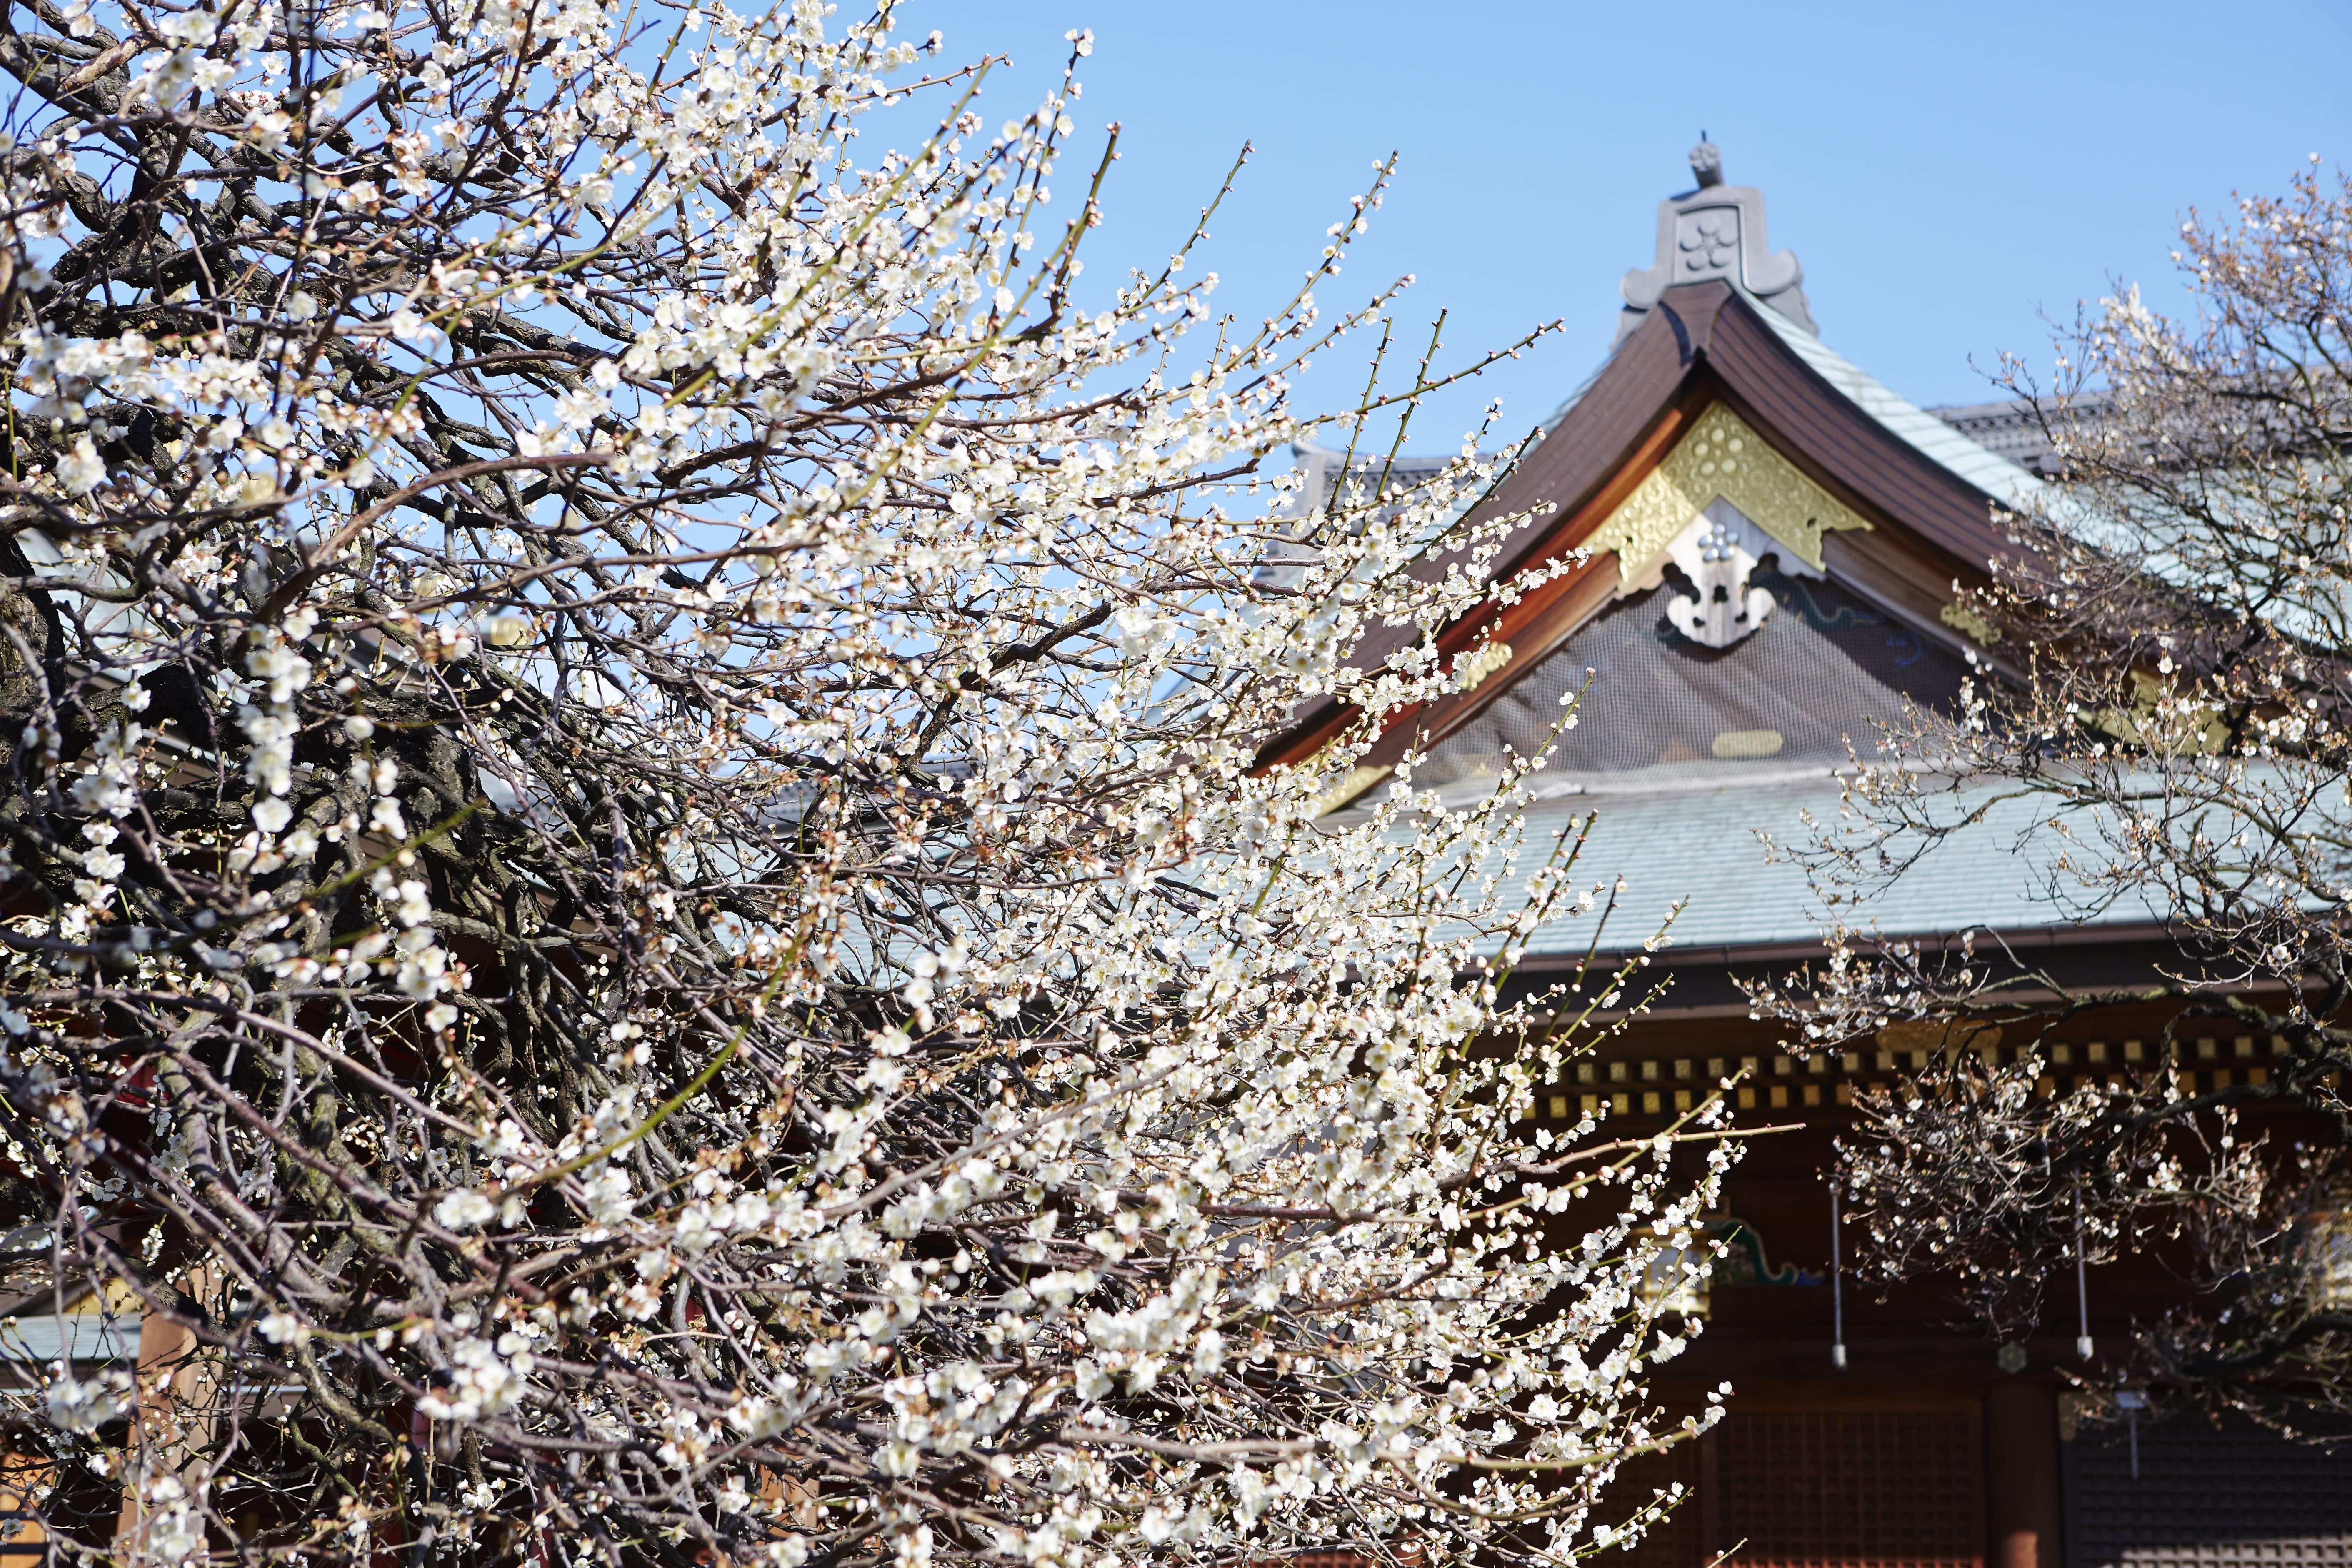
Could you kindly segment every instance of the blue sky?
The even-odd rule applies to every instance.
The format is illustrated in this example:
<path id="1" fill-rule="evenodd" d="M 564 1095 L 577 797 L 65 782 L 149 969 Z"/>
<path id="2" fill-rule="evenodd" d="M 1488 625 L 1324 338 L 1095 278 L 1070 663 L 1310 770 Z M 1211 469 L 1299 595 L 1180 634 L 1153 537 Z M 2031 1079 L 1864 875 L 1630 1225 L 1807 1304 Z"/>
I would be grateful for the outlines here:
<path id="1" fill-rule="evenodd" d="M 908 36 L 944 30 L 950 57 L 1010 51 L 1016 68 L 989 82 L 992 118 L 1027 107 L 1058 70 L 1066 28 L 1092 26 L 1097 47 L 1084 67 L 1080 146 L 1114 118 L 1124 124 L 1106 226 L 1090 239 L 1090 280 L 1165 257 L 1245 139 L 1258 150 L 1211 233 L 1224 307 L 1259 316 L 1291 287 L 1379 157 L 1401 149 L 1404 162 L 1385 207 L 1327 303 L 1351 305 L 1399 273 L 1416 274 L 1404 317 L 1423 322 L 1447 308 L 1446 351 L 1462 357 L 1558 317 L 1566 330 L 1433 406 L 1415 423 L 1415 449 L 1449 447 L 1496 396 L 1514 434 L 1550 411 L 1606 351 L 1622 272 L 1650 260 L 1656 200 L 1690 183 L 1685 155 L 1703 127 L 1722 149 L 1728 180 L 1764 190 L 1773 246 L 1795 250 L 1823 338 L 1904 395 L 1927 404 L 1992 396 L 1976 370 L 2005 348 L 2047 361 L 2043 311 L 2064 318 L 2120 276 L 2165 308 L 2182 305 L 2167 252 L 2186 209 L 2224 210 L 2233 191 L 2279 191 L 2308 154 L 2352 162 L 2352 5 L 2243 0 L 2229 5 L 1979 1 L 1959 8 L 1916 5 L 1347 5 L 1320 0 L 911 0 L 899 13 Z M 1303 401 L 1325 408 L 1349 397 L 1360 371 L 1326 361 L 1301 384 Z M 1076 196 L 1076 158 L 1055 183 Z"/>

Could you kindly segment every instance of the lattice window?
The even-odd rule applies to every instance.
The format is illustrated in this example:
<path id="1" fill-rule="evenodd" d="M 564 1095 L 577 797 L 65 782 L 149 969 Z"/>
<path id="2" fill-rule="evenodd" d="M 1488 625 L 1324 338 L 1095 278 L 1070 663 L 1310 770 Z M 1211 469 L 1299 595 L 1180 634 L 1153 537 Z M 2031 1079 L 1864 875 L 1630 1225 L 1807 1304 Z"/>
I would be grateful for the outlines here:
<path id="1" fill-rule="evenodd" d="M 1746 1540 L 1737 1561 L 1750 1568 L 1981 1568 L 1982 1502 L 1979 1425 L 1970 1412 L 1840 1412 L 1735 1414 L 1717 1432 L 1710 1520 L 1717 1551 Z"/>
<path id="2" fill-rule="evenodd" d="M 1696 1492 L 1675 1514 L 1636 1546 L 1596 1558 L 1595 1568 L 1698 1568 L 1744 1541 L 1734 1561 L 1738 1568 L 1982 1568 L 1980 1437 L 1972 1409 L 1939 1411 L 1759 1412 L 1732 1415 L 1704 1441 L 1628 1464 L 1609 1494 L 1608 1514 L 1627 1511 L 1674 1480 Z"/>
<path id="3" fill-rule="evenodd" d="M 2189 1416 L 2140 1428 L 2138 1478 L 2132 1478 L 2128 1435 L 2122 1431 L 2085 1432 L 2065 1448 L 2071 1568 L 2352 1568 L 2352 1455 L 2289 1442 L 2243 1422 L 2215 1428 Z"/>

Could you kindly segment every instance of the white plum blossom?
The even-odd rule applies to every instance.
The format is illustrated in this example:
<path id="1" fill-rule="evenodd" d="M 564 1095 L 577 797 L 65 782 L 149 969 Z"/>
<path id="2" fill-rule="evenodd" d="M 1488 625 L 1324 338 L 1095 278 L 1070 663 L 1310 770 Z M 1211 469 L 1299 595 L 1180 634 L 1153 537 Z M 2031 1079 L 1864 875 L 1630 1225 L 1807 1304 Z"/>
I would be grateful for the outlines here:
<path id="1" fill-rule="evenodd" d="M 446 1375 L 436 1383 L 435 1390 L 418 1400 L 418 1408 L 431 1417 L 466 1423 L 505 1413 L 524 1395 L 533 1358 L 523 1337 L 509 1332 L 494 1343 L 469 1336 L 452 1347 Z"/>
<path id="2" fill-rule="evenodd" d="M 434 1211 L 436 1219 L 441 1224 L 453 1229 L 469 1229 L 488 1220 L 497 1211 L 497 1205 L 489 1196 L 474 1189 L 461 1189 L 445 1196 L 436 1205 Z"/>
<path id="3" fill-rule="evenodd" d="M 206 1554 L 205 1497 L 202 1487 L 192 1490 L 182 1477 L 169 1473 L 148 1476 L 140 1483 L 141 1507 L 136 1533 L 132 1541 L 132 1561 L 142 1568 L 183 1568 L 186 1564 L 202 1562 Z"/>
<path id="4" fill-rule="evenodd" d="M 76 437 L 71 449 L 60 460 L 58 466 L 58 478 L 70 495 L 85 496 L 105 480 L 106 469 L 89 436 L 83 434 Z"/>
<path id="5" fill-rule="evenodd" d="M 131 1380 L 127 1374 L 117 1368 L 103 1369 L 91 1378 L 82 1380 L 61 1364 L 52 1376 L 43 1396 L 44 1413 L 50 1424 L 68 1433 L 89 1434 L 121 1417 L 130 1406 Z"/>

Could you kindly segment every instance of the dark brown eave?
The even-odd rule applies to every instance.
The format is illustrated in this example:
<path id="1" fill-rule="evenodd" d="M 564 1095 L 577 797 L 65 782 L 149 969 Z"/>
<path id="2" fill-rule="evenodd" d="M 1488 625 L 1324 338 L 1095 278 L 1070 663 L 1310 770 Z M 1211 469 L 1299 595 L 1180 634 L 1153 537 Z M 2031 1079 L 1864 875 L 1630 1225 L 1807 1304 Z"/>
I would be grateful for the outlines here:
<path id="1" fill-rule="evenodd" d="M 1628 988 L 1645 1017 L 1753 1017 L 1753 1006 L 1740 984 L 1768 979 L 1784 986 L 1808 966 L 1820 964 L 1828 955 L 1827 944 L 1817 939 L 1669 948 L 1643 956 L 1637 950 L 1611 949 L 1590 956 L 1545 954 L 1521 962 L 1505 987 L 1506 999 L 1517 999 L 1574 976 L 1581 967 L 1603 976 L 1636 956 L 1647 958 L 1640 977 Z M 2124 991 L 2155 982 L 2182 955 L 2178 935 L 2159 922 L 2119 922 L 2108 925 L 1976 928 L 1978 952 L 2004 955 L 2017 971 L 2029 966 L 2070 990 Z M 1880 936 L 1881 943 L 1902 942 L 1924 953 L 1961 951 L 1961 935 L 1946 930 Z M 2008 999 L 2028 1006 L 2043 1004 L 2063 993 L 2011 984 L 2002 994 Z M 1622 1008 L 1595 1015 L 1603 1022 L 1628 1016 Z M 2245 994 L 2278 988 L 2259 985 Z"/>
<path id="2" fill-rule="evenodd" d="M 1720 281 L 1670 288 L 1566 415 L 1473 513 L 1473 518 L 1528 512 L 1496 557 L 1494 579 L 1503 582 L 1571 551 L 1665 455 L 1684 424 L 1714 401 L 1723 400 L 1792 465 L 1869 519 L 1879 535 L 1835 536 L 1847 553 L 1860 553 L 1890 605 L 1933 626 L 1940 583 L 1980 584 L 2005 541 L 1992 521 L 1998 503 L 1874 421 L 1800 358 L 1748 298 Z M 1449 658 L 1491 639 L 1510 645 L 1512 666 L 1467 693 L 1393 714 L 1365 763 L 1383 767 L 1413 744 L 1431 745 L 1479 712 L 1613 598 L 1619 574 L 1612 556 L 1590 559 L 1507 608 L 1489 602 L 1436 632 L 1437 649 Z M 1261 767 L 1304 762 L 1344 731 L 1356 716 L 1350 705 L 1328 695 L 1296 710 L 1293 725 L 1259 752 Z M 1374 627 L 1349 662 L 1369 671 L 1424 633 L 1423 627 Z M 1466 555 L 1459 549 L 1426 557 L 1409 569 L 1418 580 L 1435 580 Z"/>

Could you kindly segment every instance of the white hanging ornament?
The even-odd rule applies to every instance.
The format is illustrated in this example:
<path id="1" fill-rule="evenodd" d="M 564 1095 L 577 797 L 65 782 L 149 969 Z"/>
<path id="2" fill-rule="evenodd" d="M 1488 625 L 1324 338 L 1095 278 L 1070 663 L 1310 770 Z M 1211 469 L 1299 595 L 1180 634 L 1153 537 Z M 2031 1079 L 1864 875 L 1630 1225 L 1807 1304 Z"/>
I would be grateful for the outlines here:
<path id="1" fill-rule="evenodd" d="M 1666 614 L 1676 629 L 1701 645 L 1718 649 L 1731 646 L 1758 629 L 1770 614 L 1776 602 L 1769 590 L 1749 584 L 1749 577 L 1764 553 L 1776 551 L 1774 540 L 1720 497 L 1667 546 L 1667 554 L 1693 584 L 1696 596 L 1677 596 L 1667 604 Z"/>

